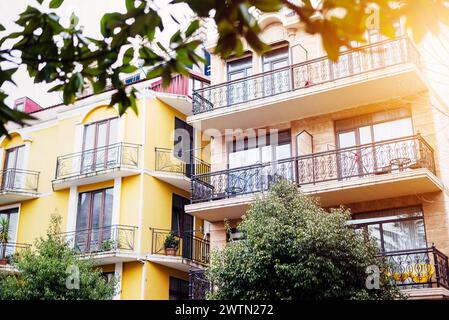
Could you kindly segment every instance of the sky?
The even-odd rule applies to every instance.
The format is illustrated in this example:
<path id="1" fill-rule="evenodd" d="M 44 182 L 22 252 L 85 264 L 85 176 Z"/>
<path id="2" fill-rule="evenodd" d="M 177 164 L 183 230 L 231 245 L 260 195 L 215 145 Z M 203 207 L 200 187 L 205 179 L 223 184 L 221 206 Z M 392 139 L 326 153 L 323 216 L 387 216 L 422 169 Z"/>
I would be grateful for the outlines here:
<path id="1" fill-rule="evenodd" d="M 65 0 L 63 4 L 56 12 L 62 17 L 69 17 L 73 11 L 79 17 L 80 25 L 84 26 L 85 33 L 90 36 L 96 37 L 100 37 L 100 22 L 101 18 L 105 13 L 112 12 L 125 12 L 125 0 Z M 32 79 L 28 76 L 25 68 L 21 67 L 13 79 L 18 86 L 8 85 L 3 87 L 9 96 L 6 101 L 9 106 L 13 105 L 15 99 L 25 96 L 29 97 L 44 107 L 62 103 L 62 94 L 58 93 L 46 93 L 51 86 L 46 84 L 34 84 Z M 8 32 L 15 31 L 14 21 L 18 18 L 19 13 L 25 10 L 28 4 L 36 6 L 37 2 L 34 0 L 2 0 L 0 3 L 0 20 Z M 179 22 L 187 21 L 190 15 L 189 7 L 182 5 L 178 5 L 175 8 L 167 6 L 167 0 L 156 0 L 155 3 L 160 9 L 160 13 L 164 21 L 170 18 L 169 13 L 172 13 Z M 170 23 L 164 34 L 159 35 L 161 40 L 167 39 L 169 34 L 173 33 L 178 27 L 175 23 Z"/>

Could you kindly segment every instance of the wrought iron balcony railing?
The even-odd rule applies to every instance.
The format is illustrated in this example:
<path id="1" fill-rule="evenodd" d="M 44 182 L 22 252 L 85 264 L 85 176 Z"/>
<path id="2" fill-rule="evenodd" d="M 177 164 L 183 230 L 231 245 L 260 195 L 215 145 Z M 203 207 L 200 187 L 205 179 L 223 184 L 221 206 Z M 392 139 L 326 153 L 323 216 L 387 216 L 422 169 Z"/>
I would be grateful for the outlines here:
<path id="1" fill-rule="evenodd" d="M 106 253 L 121 251 L 132 252 L 135 250 L 135 235 L 137 227 L 120 225 L 115 225 L 111 226 L 107 226 L 99 228 L 94 228 L 64 233 L 60 234 L 67 242 L 70 247 L 74 249 L 76 253 L 83 254 Z"/>
<path id="2" fill-rule="evenodd" d="M 39 172 L 19 169 L 5 169 L 0 172 L 1 183 L 1 187 L 0 192 L 10 192 L 33 193 L 37 193 L 38 190 Z"/>
<path id="3" fill-rule="evenodd" d="M 88 175 L 110 169 L 127 168 L 134 169 L 138 169 L 139 152 L 140 146 L 136 144 L 124 143 L 117 143 L 101 147 L 58 157 L 57 159 L 56 176 L 56 180 L 70 178 L 84 175 Z"/>
<path id="4" fill-rule="evenodd" d="M 271 185 L 281 179 L 289 180 L 299 186 L 321 183 L 331 181 L 346 181 L 371 176 L 410 171 L 423 168 L 435 173 L 434 152 L 430 145 L 419 135 L 407 137 L 328 151 L 266 163 L 197 175 L 193 176 L 191 181 L 192 195 L 192 203 L 232 197 L 260 192 L 267 191 Z"/>
<path id="5" fill-rule="evenodd" d="M 387 259 L 388 267 L 387 274 L 395 284 L 403 289 L 441 287 L 449 289 L 449 270 L 448 257 L 433 246 L 428 248 L 390 252 L 381 254 Z"/>
<path id="6" fill-rule="evenodd" d="M 341 53 L 338 63 L 334 63 L 326 57 L 322 57 L 270 71 L 196 90 L 193 94 L 193 113 L 198 114 L 232 106 L 292 91 L 300 90 L 314 86 L 394 66 L 407 63 L 413 63 L 420 68 L 420 56 L 417 50 L 408 38 L 402 37 L 392 40 L 387 40 L 359 47 L 355 50 L 349 50 Z"/>
<path id="7" fill-rule="evenodd" d="M 31 245 L 22 243 L 17 243 L 7 242 L 5 243 L 0 243 L 0 265 L 9 264 L 11 264 L 12 260 L 18 257 L 22 251 L 23 251 L 31 247 Z"/>
<path id="8" fill-rule="evenodd" d="M 195 236 L 192 233 L 188 232 L 181 234 L 174 233 L 169 230 L 151 228 L 152 238 L 151 253 L 154 254 L 180 257 L 205 265 L 209 263 L 210 253 L 210 246 L 209 241 Z M 169 244 L 169 240 L 171 240 Z"/>
<path id="9" fill-rule="evenodd" d="M 163 148 L 155 148 L 155 170 L 158 171 L 176 173 L 182 174 L 190 178 L 194 174 L 202 174 L 210 172 L 210 164 L 196 157 L 192 156 L 190 161 L 185 161 L 175 156 L 174 151 L 175 150 Z"/>

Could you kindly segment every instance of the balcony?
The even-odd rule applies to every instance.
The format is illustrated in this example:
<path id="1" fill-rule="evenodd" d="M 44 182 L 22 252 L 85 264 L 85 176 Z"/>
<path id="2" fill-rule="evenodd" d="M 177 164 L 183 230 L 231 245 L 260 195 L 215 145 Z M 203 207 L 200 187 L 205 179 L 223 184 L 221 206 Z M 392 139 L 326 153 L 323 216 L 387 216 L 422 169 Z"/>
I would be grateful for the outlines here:
<path id="1" fill-rule="evenodd" d="M 272 184 L 281 179 L 286 179 L 301 187 L 304 193 L 317 197 L 324 208 L 345 204 L 439 191 L 444 187 L 435 174 L 434 151 L 420 135 L 407 137 L 328 151 L 266 163 L 192 176 L 192 204 L 186 206 L 186 212 L 209 221 L 222 221 L 226 218 L 233 219 L 240 218 L 255 199 L 255 194 L 267 191 Z"/>
<path id="2" fill-rule="evenodd" d="M 403 38 L 384 41 L 360 47 L 356 50 L 342 52 L 339 61 L 335 63 L 324 57 L 307 61 L 287 67 L 208 87 L 194 91 L 193 98 L 193 116 L 187 117 L 190 124 L 201 124 L 202 131 L 211 128 L 220 130 L 236 128 L 245 129 L 259 127 L 332 112 L 352 107 L 414 94 L 427 88 L 420 74 L 420 54 L 408 38 Z"/>
<path id="3" fill-rule="evenodd" d="M 210 85 L 210 81 L 205 77 L 190 71 L 188 76 L 179 74 L 172 77 L 170 85 L 168 87 L 164 87 L 161 79 L 157 80 L 150 85 L 150 89 L 154 91 L 158 99 L 171 106 L 186 115 L 192 115 L 192 102 L 191 98 L 194 89 L 198 89 L 206 87 Z"/>
<path id="4" fill-rule="evenodd" d="M 381 254 L 386 258 L 388 266 L 387 274 L 396 286 L 400 287 L 407 296 L 412 299 L 445 299 L 449 298 L 449 270 L 448 257 L 433 246 L 429 248 L 390 252 Z"/>
<path id="5" fill-rule="evenodd" d="M 19 169 L 8 169 L 1 171 L 0 176 L 1 181 L 0 196 L 0 205 L 19 202 L 36 198 L 38 197 L 38 192 L 39 172 Z"/>
<path id="6" fill-rule="evenodd" d="M 8 243 L 0 243 L 0 272 L 14 272 L 12 273 L 19 272 L 12 266 L 12 261 L 17 258 L 20 253 L 27 249 L 31 247 L 29 244 L 6 242 Z"/>
<path id="7" fill-rule="evenodd" d="M 169 184 L 186 191 L 190 191 L 191 187 L 191 183 L 190 179 L 193 174 L 202 174 L 210 172 L 210 164 L 202 160 L 195 157 L 192 157 L 191 163 L 188 163 L 175 156 L 173 149 L 159 148 L 155 148 L 155 171 L 151 174 L 155 177 Z"/>
<path id="8" fill-rule="evenodd" d="M 100 265 L 109 264 L 119 262 L 124 262 L 131 261 L 136 259 L 135 242 L 135 236 L 137 228 L 138 227 L 119 225 L 87 229 L 64 233 L 61 233 L 60 236 L 65 239 L 71 248 L 82 257 L 89 257 L 94 259 L 95 264 Z"/>
<path id="9" fill-rule="evenodd" d="M 113 179 L 117 177 L 122 177 L 134 175 L 139 173 L 139 154 L 140 146 L 135 144 L 123 143 L 117 143 L 106 146 L 58 157 L 57 163 L 55 180 L 52 181 L 54 190 L 61 190 L 73 186 L 84 185 Z"/>
<path id="10" fill-rule="evenodd" d="M 191 233 L 185 233 L 181 235 L 172 233 L 170 230 L 158 229 L 151 228 L 152 235 L 151 254 L 147 256 L 147 260 L 159 264 L 175 269 L 187 272 L 193 268 L 203 268 L 208 265 L 210 256 L 210 246 L 209 241 L 195 236 Z M 173 250 L 167 249 L 166 242 L 168 237 L 173 236 L 174 241 L 178 244 Z"/>

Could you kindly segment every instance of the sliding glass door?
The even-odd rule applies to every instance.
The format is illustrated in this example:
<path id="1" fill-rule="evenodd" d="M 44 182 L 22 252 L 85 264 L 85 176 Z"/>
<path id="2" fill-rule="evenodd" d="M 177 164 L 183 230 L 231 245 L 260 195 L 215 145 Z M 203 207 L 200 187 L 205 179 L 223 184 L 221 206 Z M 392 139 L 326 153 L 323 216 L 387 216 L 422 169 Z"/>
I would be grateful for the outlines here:
<path id="1" fill-rule="evenodd" d="M 77 250 L 81 252 L 93 252 L 102 250 L 104 242 L 111 239 L 112 205 L 113 207 L 113 188 L 105 189 L 82 193 L 79 196 L 78 210 L 76 228 L 76 237 L 75 241 Z"/>

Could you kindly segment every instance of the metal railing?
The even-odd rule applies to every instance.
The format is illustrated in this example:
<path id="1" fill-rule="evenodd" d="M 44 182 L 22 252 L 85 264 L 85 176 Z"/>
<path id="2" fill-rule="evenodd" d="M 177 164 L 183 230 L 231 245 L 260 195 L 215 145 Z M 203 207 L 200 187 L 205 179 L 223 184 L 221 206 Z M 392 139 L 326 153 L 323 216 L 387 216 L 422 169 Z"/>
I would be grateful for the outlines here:
<path id="1" fill-rule="evenodd" d="M 115 225 L 98 228 L 94 228 L 74 231 L 58 234 L 65 239 L 70 247 L 74 249 L 77 253 L 82 254 L 105 253 L 121 251 L 133 252 L 135 249 L 135 235 L 137 227 L 121 225 Z"/>
<path id="2" fill-rule="evenodd" d="M 387 274 L 393 283 L 403 289 L 434 287 L 443 287 L 449 290 L 449 270 L 448 257 L 441 252 L 434 246 L 428 248 L 381 253 L 385 257 L 388 265 Z"/>
<path id="3" fill-rule="evenodd" d="M 193 176 L 191 181 L 192 197 L 192 202 L 200 202 L 231 197 L 259 192 L 267 191 L 270 186 L 281 179 L 289 180 L 299 186 L 314 184 L 331 181 L 346 181 L 371 176 L 408 171 L 425 168 L 435 174 L 434 152 L 430 145 L 419 135 L 407 137 L 328 151 L 271 162 L 197 175 Z"/>
<path id="4" fill-rule="evenodd" d="M 164 172 L 179 173 L 184 175 L 190 177 L 195 174 L 202 174 L 210 172 L 210 164 L 196 157 L 192 156 L 190 161 L 185 161 L 175 156 L 173 149 L 159 148 L 155 148 L 155 170 Z"/>
<path id="5" fill-rule="evenodd" d="M 205 300 L 207 296 L 212 290 L 213 286 L 208 280 L 204 269 L 198 269 L 194 270 L 189 270 L 189 300 Z"/>
<path id="6" fill-rule="evenodd" d="M 139 154 L 140 145 L 127 143 L 117 143 L 109 145 L 66 155 L 60 156 L 57 159 L 56 174 L 55 176 L 56 180 L 91 174 L 110 169 L 115 169 L 125 167 L 134 169 L 138 168 Z"/>
<path id="7" fill-rule="evenodd" d="M 191 232 L 186 232 L 182 234 L 176 234 L 169 230 L 151 228 L 152 235 L 151 254 L 167 255 L 180 257 L 202 264 L 206 265 L 209 263 L 210 253 L 210 245 L 208 240 L 194 236 Z M 178 244 L 173 250 L 168 250 L 165 244 L 167 239 L 171 234 Z"/>
<path id="8" fill-rule="evenodd" d="M 22 243 L 18 243 L 7 242 L 3 243 L 0 243 L 0 264 L 4 264 L 5 261 L 8 264 L 10 264 L 14 258 L 15 259 L 23 251 L 31 247 L 31 245 Z"/>
<path id="9" fill-rule="evenodd" d="M 193 113 L 198 114 L 281 94 L 287 92 L 299 90 L 334 81 L 410 62 L 420 67 L 420 55 L 416 48 L 407 37 L 402 37 L 392 40 L 385 40 L 340 53 L 339 61 L 335 63 L 326 57 L 317 58 L 289 66 L 216 85 L 193 91 Z"/>
<path id="10" fill-rule="evenodd" d="M 0 180 L 1 178 L 0 192 L 12 192 L 33 193 L 37 193 L 38 190 L 39 172 L 19 169 L 6 169 L 1 171 L 0 172 Z"/>

